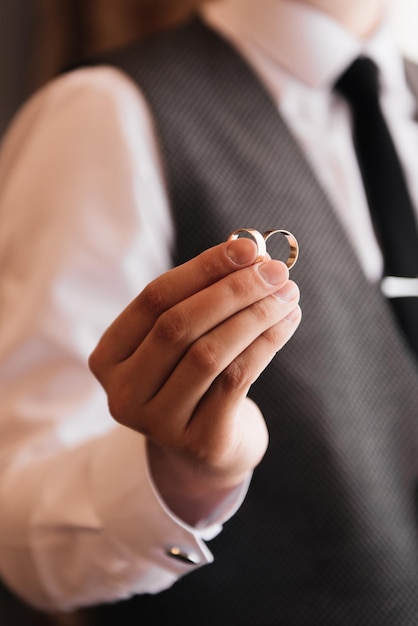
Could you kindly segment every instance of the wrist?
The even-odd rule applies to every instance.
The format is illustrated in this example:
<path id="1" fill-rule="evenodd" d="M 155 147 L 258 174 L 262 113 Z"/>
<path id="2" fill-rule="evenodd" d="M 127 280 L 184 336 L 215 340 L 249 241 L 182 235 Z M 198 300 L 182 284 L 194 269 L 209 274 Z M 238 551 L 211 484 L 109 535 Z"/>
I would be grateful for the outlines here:
<path id="1" fill-rule="evenodd" d="M 248 480 L 249 473 L 231 474 L 227 472 L 210 472 L 199 465 L 198 461 L 193 461 L 185 458 L 182 454 L 167 450 L 148 439 L 147 444 L 148 461 L 151 475 L 155 486 L 168 508 L 178 517 L 189 525 L 196 526 L 205 519 L 212 517 L 213 511 L 221 506 L 223 502 L 229 501 L 232 495 L 242 484 Z"/>

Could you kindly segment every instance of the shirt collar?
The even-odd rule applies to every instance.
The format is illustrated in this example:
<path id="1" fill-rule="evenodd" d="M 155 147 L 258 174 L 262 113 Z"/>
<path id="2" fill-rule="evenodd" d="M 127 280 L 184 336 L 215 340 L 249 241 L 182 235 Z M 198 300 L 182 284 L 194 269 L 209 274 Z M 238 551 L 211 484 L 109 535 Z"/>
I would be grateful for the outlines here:
<path id="1" fill-rule="evenodd" d="M 292 0 L 219 0 L 206 6 L 205 12 L 210 22 L 219 26 L 221 31 L 233 38 L 245 40 L 258 47 L 262 53 L 291 76 L 309 87 L 330 87 L 357 56 L 364 54 L 373 58 L 382 71 L 382 83 L 388 88 L 403 87 L 405 83 L 403 65 L 395 44 L 389 21 L 386 17 L 375 33 L 367 40 L 358 39 L 328 15 L 304 3 Z"/>

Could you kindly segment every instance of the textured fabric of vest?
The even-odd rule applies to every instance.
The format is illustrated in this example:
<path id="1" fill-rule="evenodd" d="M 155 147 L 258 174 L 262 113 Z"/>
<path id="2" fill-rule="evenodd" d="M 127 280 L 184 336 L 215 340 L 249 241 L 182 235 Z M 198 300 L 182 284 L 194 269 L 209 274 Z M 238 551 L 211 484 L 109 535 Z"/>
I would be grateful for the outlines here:
<path id="1" fill-rule="evenodd" d="M 279 354 L 250 391 L 269 423 L 270 441 L 268 452 L 256 472 L 244 505 L 219 536 L 208 544 L 216 561 L 186 576 L 167 590 L 154 596 L 146 595 L 94 610 L 98 624 L 137 625 L 141 624 L 320 626 L 413 626 L 418 624 L 418 562 L 416 493 L 418 470 L 417 434 L 418 398 L 418 368 L 397 330 L 388 307 L 378 289 L 367 282 L 332 207 L 266 91 L 231 47 L 197 20 L 175 32 L 166 34 L 109 59 L 136 80 L 151 104 L 161 141 L 171 201 L 177 230 L 176 264 L 223 240 L 237 227 L 284 228 L 294 232 L 300 243 L 300 259 L 291 274 L 301 288 L 303 320 L 295 336 Z"/>

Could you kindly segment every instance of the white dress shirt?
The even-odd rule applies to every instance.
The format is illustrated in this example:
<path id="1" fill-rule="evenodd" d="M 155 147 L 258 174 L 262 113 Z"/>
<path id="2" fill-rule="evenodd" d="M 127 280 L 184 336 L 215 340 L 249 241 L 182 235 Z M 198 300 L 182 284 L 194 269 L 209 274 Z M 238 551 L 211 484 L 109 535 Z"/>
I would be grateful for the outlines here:
<path id="1" fill-rule="evenodd" d="M 115 424 L 108 414 L 105 394 L 88 370 L 87 359 L 106 327 L 151 279 L 170 268 L 174 233 L 151 115 L 141 94 L 126 76 L 112 68 L 89 68 L 61 77 L 35 95 L 19 114 L 5 139 L 0 160 L 0 444 L 0 572 L 5 581 L 28 601 L 40 607 L 64 609 L 127 597 L 135 593 L 156 592 L 213 558 L 204 542 L 217 534 L 242 501 L 242 492 L 201 528 L 191 528 L 171 514 L 159 497 L 148 473 L 143 436 Z M 386 24 L 367 42 L 360 43 L 329 18 L 297 2 L 270 0 L 223 0 L 205 8 L 205 19 L 234 43 L 264 82 L 332 201 L 368 277 L 375 281 L 381 272 L 381 257 L 373 234 L 351 140 L 347 109 L 329 90 L 341 70 L 360 52 L 368 52 L 382 68 L 384 109 L 398 145 L 414 199 L 418 207 L 418 180 L 412 169 L 418 154 L 418 129 L 413 119 L 414 104 L 403 75 L 403 67 Z M 166 553 L 172 546 L 194 556 L 195 566 L 169 557 Z"/>
<path id="2" fill-rule="evenodd" d="M 207 6 L 206 13 L 212 24 L 232 40 L 248 60 L 263 81 L 297 140 L 331 201 L 358 256 L 367 277 L 372 281 L 379 280 L 382 272 L 382 257 L 375 238 L 351 136 L 350 117 L 345 103 L 333 93 L 332 86 L 344 70 L 361 54 L 371 57 L 380 68 L 382 93 L 381 103 L 401 159 L 415 207 L 418 207 L 418 178 L 416 174 L 416 164 L 418 156 L 418 126 L 414 117 L 416 105 L 406 82 L 403 62 L 397 49 L 391 27 L 386 18 L 370 39 L 362 42 L 324 14 L 309 8 L 301 2 L 270 0 L 227 0 Z"/>

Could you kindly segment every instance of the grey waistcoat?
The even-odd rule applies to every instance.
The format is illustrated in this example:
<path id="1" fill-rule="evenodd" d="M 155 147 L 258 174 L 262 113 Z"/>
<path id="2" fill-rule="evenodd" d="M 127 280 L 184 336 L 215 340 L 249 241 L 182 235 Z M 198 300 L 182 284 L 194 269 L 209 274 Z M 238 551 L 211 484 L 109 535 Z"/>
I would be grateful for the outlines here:
<path id="1" fill-rule="evenodd" d="M 300 329 L 250 391 L 264 413 L 270 432 L 270 447 L 255 475 L 245 504 L 210 546 L 216 562 L 184 577 L 168 590 L 154 596 L 146 595 L 93 611 L 98 624 L 146 624 L 322 626 L 414 626 L 418 624 L 418 558 L 416 493 L 418 469 L 417 430 L 418 406 L 418 380 L 416 363 L 404 344 L 379 289 L 368 283 L 327 197 L 265 90 L 235 51 L 197 20 L 177 31 L 163 35 L 106 59 L 128 73 L 140 86 L 152 107 L 161 141 L 177 235 L 176 264 L 225 239 L 233 229 L 250 225 L 262 231 L 274 227 L 290 229 L 300 239 L 301 257 L 291 274 L 301 288 L 303 319 Z"/>

